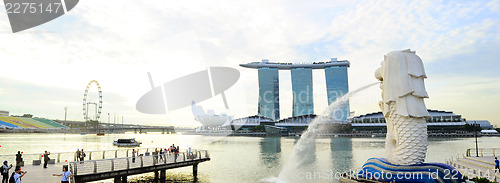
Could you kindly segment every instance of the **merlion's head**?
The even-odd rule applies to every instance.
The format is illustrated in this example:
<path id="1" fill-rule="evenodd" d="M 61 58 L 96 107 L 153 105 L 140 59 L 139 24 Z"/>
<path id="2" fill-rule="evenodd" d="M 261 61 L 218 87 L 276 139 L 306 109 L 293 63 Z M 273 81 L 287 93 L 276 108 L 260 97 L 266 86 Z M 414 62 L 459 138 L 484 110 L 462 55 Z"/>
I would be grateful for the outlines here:
<path id="1" fill-rule="evenodd" d="M 422 60 L 415 54 L 416 52 L 409 49 L 405 50 L 399 51 L 392 51 L 384 55 L 384 60 L 381 64 L 381 67 L 376 70 L 375 76 L 379 81 L 384 82 L 384 76 L 390 72 L 399 72 L 400 69 L 390 67 L 395 65 L 402 65 L 400 66 L 407 65 L 413 68 L 401 68 L 404 70 L 409 72 L 406 73 L 417 77 L 421 77 L 426 78 L 425 73 L 423 67 Z M 408 77 L 403 72 L 399 77 Z M 386 66 L 390 63 L 391 66 Z"/>
<path id="2" fill-rule="evenodd" d="M 407 97 L 426 98 L 428 97 L 427 93 L 425 89 L 424 80 L 426 77 L 422 60 L 416 55 L 414 51 L 408 50 L 397 51 L 393 51 L 386 54 L 380 68 L 376 70 L 375 77 L 382 82 L 381 86 L 382 92 L 383 104 L 389 104 L 389 102 L 401 102 L 401 100 Z"/>

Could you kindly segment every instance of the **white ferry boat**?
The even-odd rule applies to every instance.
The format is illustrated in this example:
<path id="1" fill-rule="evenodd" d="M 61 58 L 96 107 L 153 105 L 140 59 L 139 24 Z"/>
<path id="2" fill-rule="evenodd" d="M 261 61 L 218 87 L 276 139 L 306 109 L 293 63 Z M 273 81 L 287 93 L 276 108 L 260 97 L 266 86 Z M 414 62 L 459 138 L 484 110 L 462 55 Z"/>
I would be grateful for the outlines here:
<path id="1" fill-rule="evenodd" d="M 136 147 L 141 146 L 139 145 L 143 143 L 137 141 L 133 138 L 131 139 L 118 139 L 118 140 L 113 142 L 113 145 L 120 147 Z"/>

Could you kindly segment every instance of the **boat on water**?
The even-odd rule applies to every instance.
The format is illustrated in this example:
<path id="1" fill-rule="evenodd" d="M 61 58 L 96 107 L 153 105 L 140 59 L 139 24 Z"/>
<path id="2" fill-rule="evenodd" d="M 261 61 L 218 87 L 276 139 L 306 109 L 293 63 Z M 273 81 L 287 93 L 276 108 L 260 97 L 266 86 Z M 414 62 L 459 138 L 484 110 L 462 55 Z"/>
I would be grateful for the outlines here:
<path id="1" fill-rule="evenodd" d="M 104 130 L 103 132 L 102 130 L 98 132 L 97 135 L 98 136 L 104 136 L 105 135 Z"/>
<path id="2" fill-rule="evenodd" d="M 139 145 L 143 143 L 137 141 L 133 138 L 131 139 L 118 139 L 118 140 L 113 142 L 113 145 L 120 147 L 136 147 L 141 146 Z"/>
<path id="3" fill-rule="evenodd" d="M 279 127 L 271 125 L 265 125 L 265 129 L 267 137 L 268 136 L 288 136 L 289 134 L 289 130 L 283 127 Z"/>

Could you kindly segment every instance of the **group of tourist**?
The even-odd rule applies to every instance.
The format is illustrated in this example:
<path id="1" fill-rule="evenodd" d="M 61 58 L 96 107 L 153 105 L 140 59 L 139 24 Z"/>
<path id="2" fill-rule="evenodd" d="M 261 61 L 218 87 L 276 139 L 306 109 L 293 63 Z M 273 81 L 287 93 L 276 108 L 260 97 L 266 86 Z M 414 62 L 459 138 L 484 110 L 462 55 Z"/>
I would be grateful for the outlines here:
<path id="1" fill-rule="evenodd" d="M 7 160 L 4 161 L 2 166 L 0 166 L 0 172 L 2 175 L 2 183 L 21 183 L 22 179 L 28 171 L 22 171 L 20 166 L 24 166 L 24 162 L 22 156 L 22 154 L 19 150 L 16 156 L 16 165 L 13 172 L 12 173 L 9 179 L 9 173 L 10 169 L 14 167 L 12 164 L 9 165 Z M 70 171 L 68 169 L 67 165 L 63 166 L 63 170 L 61 174 L 53 174 L 53 176 L 62 176 L 61 183 L 69 183 L 69 179 L 72 175 Z M 50 160 L 49 156 L 51 152 L 45 151 L 43 155 L 42 156 L 44 159 L 44 168 L 47 168 L 47 165 Z"/>
<path id="2" fill-rule="evenodd" d="M 4 161 L 2 167 L 1 165 L 0 169 L 2 176 L 2 183 L 8 183 L 10 182 L 21 183 L 21 178 L 28 172 L 26 171 L 21 171 L 21 166 L 17 165 L 16 166 L 9 180 L 9 171 L 13 166 L 12 164 L 8 165 L 8 161 Z"/>
<path id="3" fill-rule="evenodd" d="M 174 155 L 174 160 L 176 160 L 178 156 L 180 148 L 178 147 L 180 146 L 175 146 L 173 143 L 170 147 L 166 148 L 160 148 L 158 151 L 158 147 L 154 149 L 156 150 L 151 153 L 154 158 L 155 162 L 163 161 L 167 159 L 165 158 L 168 156 Z M 140 156 L 136 150 L 134 149 L 132 149 L 132 163 L 135 163 L 135 160 L 136 156 Z M 149 155 L 149 152 L 146 152 L 146 156 Z M 190 148 L 189 149 L 190 151 Z"/>
<path id="4" fill-rule="evenodd" d="M 21 171 L 21 166 L 23 166 L 23 161 L 22 154 L 19 150 L 18 153 L 16 155 L 16 165 L 13 174 L 11 175 L 11 179 L 13 179 L 13 181 L 17 183 L 21 181 L 21 178 L 28 172 L 24 171 Z M 9 171 L 13 166 L 12 164 L 8 165 L 8 161 L 4 161 L 2 166 L 0 167 L 0 171 L 2 175 L 2 183 L 8 183 L 9 181 Z"/>
<path id="5" fill-rule="evenodd" d="M 84 149 L 77 149 L 76 154 L 75 152 L 76 156 L 76 161 L 84 161 L 84 160 L 86 156 L 85 151 L 84 153 Z"/>

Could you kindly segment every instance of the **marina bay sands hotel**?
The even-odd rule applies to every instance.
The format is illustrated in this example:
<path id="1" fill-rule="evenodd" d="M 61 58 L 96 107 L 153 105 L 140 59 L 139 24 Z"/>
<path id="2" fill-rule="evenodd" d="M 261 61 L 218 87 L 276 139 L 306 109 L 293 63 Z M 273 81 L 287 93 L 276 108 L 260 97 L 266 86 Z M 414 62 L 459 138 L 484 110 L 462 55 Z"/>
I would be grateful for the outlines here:
<path id="1" fill-rule="evenodd" d="M 314 115 L 313 90 L 313 86 L 312 69 L 324 69 L 326 82 L 328 104 L 330 105 L 334 101 L 348 92 L 348 78 L 347 69 L 350 65 L 348 60 L 338 61 L 334 57 L 330 61 L 324 62 L 317 62 L 301 64 L 289 63 L 273 63 L 265 59 L 260 62 L 254 62 L 246 64 L 240 64 L 241 67 L 258 69 L 259 94 L 258 113 L 259 115 L 276 120 L 280 120 L 279 99 L 279 70 L 291 70 L 291 74 L 293 95 L 293 117 L 308 115 Z M 350 112 L 348 103 L 329 116 L 335 120 L 346 120 Z"/>

